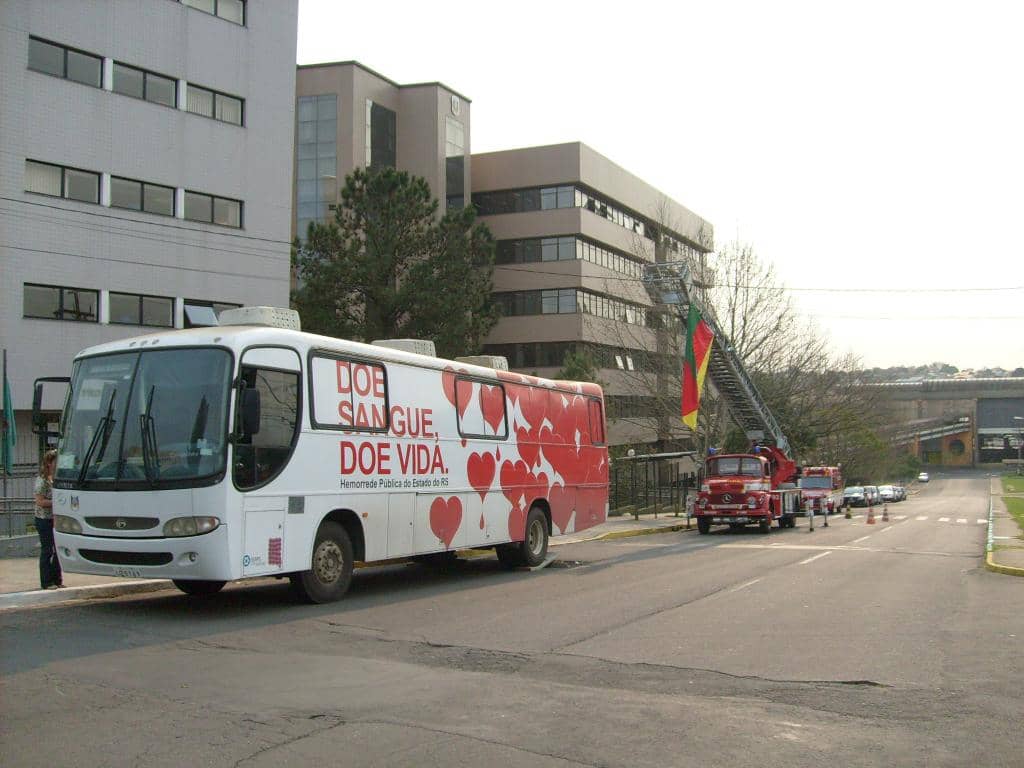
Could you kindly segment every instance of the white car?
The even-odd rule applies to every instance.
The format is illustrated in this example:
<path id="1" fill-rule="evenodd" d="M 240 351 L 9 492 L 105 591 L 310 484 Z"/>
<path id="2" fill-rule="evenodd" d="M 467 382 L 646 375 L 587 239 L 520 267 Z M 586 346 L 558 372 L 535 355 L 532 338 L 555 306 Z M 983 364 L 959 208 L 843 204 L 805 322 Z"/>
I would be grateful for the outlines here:
<path id="1" fill-rule="evenodd" d="M 929 482 L 929 474 L 926 472 L 920 472 L 917 478 L 918 482 L 925 483 Z"/>
<path id="2" fill-rule="evenodd" d="M 878 487 L 879 494 L 883 502 L 894 502 L 898 499 L 894 487 L 891 485 L 883 485 Z"/>

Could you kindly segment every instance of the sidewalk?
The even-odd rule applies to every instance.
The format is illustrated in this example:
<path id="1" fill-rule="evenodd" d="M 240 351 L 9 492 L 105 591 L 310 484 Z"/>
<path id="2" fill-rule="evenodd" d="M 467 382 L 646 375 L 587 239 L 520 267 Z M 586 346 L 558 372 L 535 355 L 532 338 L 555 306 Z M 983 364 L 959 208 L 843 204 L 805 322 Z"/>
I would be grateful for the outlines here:
<path id="1" fill-rule="evenodd" d="M 175 588 L 168 580 L 128 580 L 121 578 L 68 573 L 64 575 L 65 589 L 39 591 L 38 544 L 34 537 L 18 537 L 21 551 L 32 556 L 0 557 L 0 610 L 12 608 L 63 602 L 68 600 L 107 597 Z M 641 515 L 638 521 L 631 516 L 611 517 L 606 522 L 582 532 L 551 537 L 549 547 L 555 547 L 571 543 L 649 534 L 686 528 L 686 518 L 663 515 Z M 696 530 L 695 521 L 691 527 Z"/>
<path id="2" fill-rule="evenodd" d="M 990 570 L 1013 575 L 1024 576 L 1024 535 L 1017 523 L 1007 510 L 1002 496 L 1009 496 L 1017 498 L 1024 498 L 1024 494 L 1007 494 L 1003 492 L 1000 477 L 996 476 L 991 478 L 992 509 L 986 565 Z"/>

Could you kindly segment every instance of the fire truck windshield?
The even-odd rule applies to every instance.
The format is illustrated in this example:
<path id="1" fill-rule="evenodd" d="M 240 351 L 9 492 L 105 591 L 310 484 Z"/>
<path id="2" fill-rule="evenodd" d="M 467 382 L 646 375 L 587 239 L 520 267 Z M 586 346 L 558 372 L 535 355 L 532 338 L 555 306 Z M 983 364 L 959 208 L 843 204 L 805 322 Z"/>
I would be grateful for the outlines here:
<path id="1" fill-rule="evenodd" d="M 755 477 L 762 477 L 764 473 L 762 462 L 755 458 L 729 457 L 722 457 L 708 461 L 708 476 L 724 476 L 735 475 Z"/>
<path id="2" fill-rule="evenodd" d="M 801 487 L 809 489 L 830 489 L 834 486 L 831 478 L 823 476 L 808 476 L 801 479 Z"/>

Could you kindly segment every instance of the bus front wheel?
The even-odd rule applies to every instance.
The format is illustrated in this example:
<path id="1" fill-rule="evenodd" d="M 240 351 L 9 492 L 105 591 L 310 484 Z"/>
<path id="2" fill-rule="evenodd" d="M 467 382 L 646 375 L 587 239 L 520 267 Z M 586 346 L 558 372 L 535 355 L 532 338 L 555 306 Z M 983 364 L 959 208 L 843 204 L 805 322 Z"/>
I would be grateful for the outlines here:
<path id="1" fill-rule="evenodd" d="M 214 581 L 176 579 L 172 581 L 176 587 L 185 594 L 193 596 L 204 596 L 216 594 L 225 586 L 226 581 Z"/>
<path id="2" fill-rule="evenodd" d="M 353 548 L 349 535 L 341 525 L 332 521 L 326 521 L 321 524 L 315 539 L 310 570 L 292 574 L 290 578 L 293 589 L 300 599 L 312 603 L 324 603 L 336 601 L 342 598 L 347 591 L 351 580 L 354 562 Z"/>

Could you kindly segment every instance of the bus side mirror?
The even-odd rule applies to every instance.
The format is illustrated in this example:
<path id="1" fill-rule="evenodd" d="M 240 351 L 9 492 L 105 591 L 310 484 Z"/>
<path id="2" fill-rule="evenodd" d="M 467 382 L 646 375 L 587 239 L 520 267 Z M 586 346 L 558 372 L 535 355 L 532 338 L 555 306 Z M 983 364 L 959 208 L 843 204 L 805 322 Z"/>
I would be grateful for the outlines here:
<path id="1" fill-rule="evenodd" d="M 49 430 L 50 415 L 43 411 L 44 384 L 61 384 L 67 387 L 70 381 L 70 377 L 43 377 L 35 380 L 34 384 L 31 419 L 32 432 L 47 439 L 61 437 L 60 432 Z M 67 395 L 65 390 L 65 400 Z"/>
<path id="2" fill-rule="evenodd" d="M 242 390 L 241 415 L 241 431 L 243 435 L 249 436 L 258 434 L 260 427 L 261 412 L 260 401 L 260 394 L 258 390 L 246 388 Z"/>

